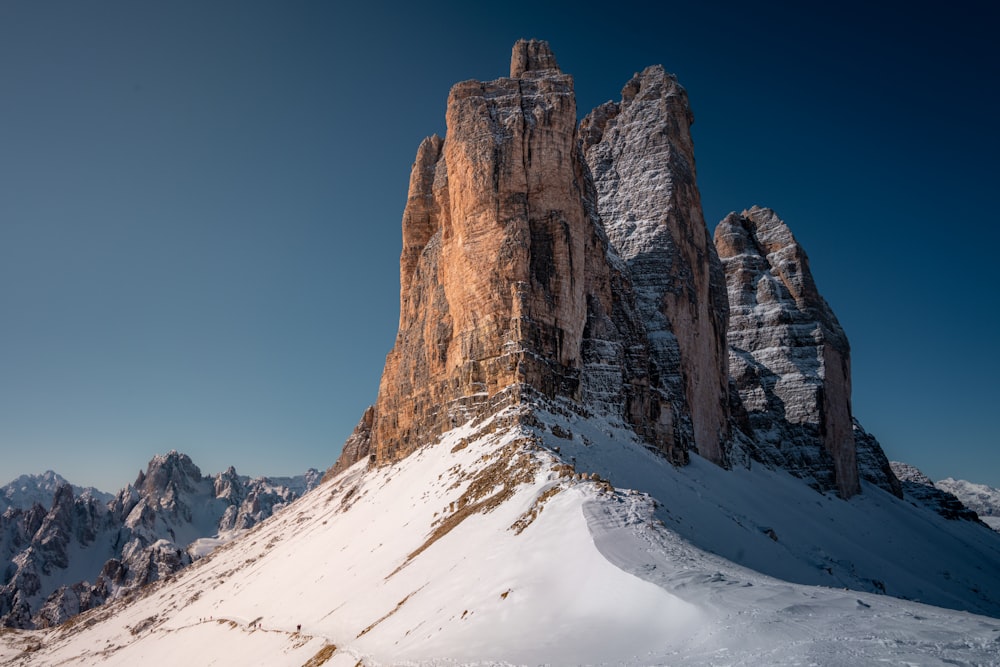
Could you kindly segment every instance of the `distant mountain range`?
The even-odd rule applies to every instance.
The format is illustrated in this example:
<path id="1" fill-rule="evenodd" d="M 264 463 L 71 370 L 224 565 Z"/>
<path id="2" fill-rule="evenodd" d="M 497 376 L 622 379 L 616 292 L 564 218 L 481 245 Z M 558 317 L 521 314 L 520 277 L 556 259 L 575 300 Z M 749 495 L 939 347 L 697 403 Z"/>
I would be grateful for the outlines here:
<path id="1" fill-rule="evenodd" d="M 204 476 L 187 455 L 174 451 L 153 458 L 136 480 L 113 496 L 95 489 L 74 486 L 52 470 L 39 475 L 22 475 L 0 489 L 3 510 L 0 514 L 0 564 L 3 574 L 0 590 L 0 625 L 24 628 L 52 626 L 152 581 L 156 581 L 180 569 L 268 517 L 315 486 L 322 474 L 314 469 L 296 477 L 254 478 L 238 475 L 233 467 L 216 475 Z"/>
<path id="2" fill-rule="evenodd" d="M 952 494 L 964 505 L 971 510 L 977 513 L 979 519 L 1000 533 L 1000 489 L 963 480 L 956 480 L 950 477 L 935 483 L 937 488 Z"/>
<path id="3" fill-rule="evenodd" d="M 65 478 L 53 471 L 49 470 L 41 474 L 23 474 L 0 488 L 0 515 L 10 507 L 26 509 L 36 504 L 46 507 L 50 507 L 59 486 L 70 485 L 74 495 L 78 497 L 87 496 L 92 497 L 102 502 L 110 501 L 114 495 L 98 490 L 93 487 L 82 487 L 70 484 Z"/>

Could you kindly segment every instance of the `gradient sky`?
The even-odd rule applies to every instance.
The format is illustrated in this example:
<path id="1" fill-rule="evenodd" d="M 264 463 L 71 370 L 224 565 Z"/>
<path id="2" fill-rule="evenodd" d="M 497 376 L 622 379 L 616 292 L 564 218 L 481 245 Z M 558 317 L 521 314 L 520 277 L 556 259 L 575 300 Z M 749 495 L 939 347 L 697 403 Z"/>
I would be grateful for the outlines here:
<path id="1" fill-rule="evenodd" d="M 658 62 L 677 74 L 692 100 L 699 186 L 709 224 L 754 204 L 769 206 L 785 219 L 808 252 L 819 289 L 837 314 L 853 345 L 854 413 L 894 459 L 909 461 L 935 479 L 955 476 L 1000 487 L 998 308 L 996 203 L 1000 141 L 997 127 L 1000 68 L 992 3 L 959 1 L 890 12 L 868 3 L 661 3 L 652 12 L 641 2 L 486 5 L 480 10 L 461 3 L 208 2 L 11 2 L 0 3 L 0 480 L 52 468 L 75 483 L 117 491 L 155 454 L 178 448 L 209 474 L 233 465 L 243 474 L 290 474 L 331 465 L 366 406 L 374 401 L 382 366 L 397 328 L 400 225 L 410 166 L 421 138 L 444 131 L 445 102 L 452 83 L 507 75 L 511 45 L 520 36 L 548 39 L 563 70 L 575 75 L 580 114 L 619 93 L 633 73 Z"/>

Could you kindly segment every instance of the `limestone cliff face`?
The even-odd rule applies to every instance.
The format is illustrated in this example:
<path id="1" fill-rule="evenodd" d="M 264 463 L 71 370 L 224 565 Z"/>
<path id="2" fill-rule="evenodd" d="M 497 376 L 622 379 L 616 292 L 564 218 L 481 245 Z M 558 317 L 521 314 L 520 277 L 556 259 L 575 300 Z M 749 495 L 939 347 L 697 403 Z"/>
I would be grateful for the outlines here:
<path id="1" fill-rule="evenodd" d="M 361 448 L 379 464 L 397 460 L 475 413 L 519 400 L 525 391 L 592 402 L 633 424 L 638 432 L 678 463 L 686 458 L 685 448 L 676 441 L 670 408 L 657 385 L 645 330 L 637 317 L 633 289 L 627 270 L 610 249 L 597 216 L 596 195 L 578 143 L 576 106 L 572 77 L 561 72 L 546 42 L 522 41 L 514 46 L 510 77 L 487 82 L 465 81 L 452 87 L 447 106 L 447 138 L 430 137 L 421 144 L 412 171 L 407 205 L 404 213 L 399 330 L 393 350 L 389 354 L 363 447 L 346 448 L 336 470 L 359 459 Z"/>
<path id="2" fill-rule="evenodd" d="M 860 492 L 851 406 L 851 385 L 848 341 L 838 321 L 816 288 L 805 253 L 783 221 L 770 209 L 755 207 L 740 214 L 731 214 L 716 227 L 715 243 L 727 277 L 730 312 L 728 339 L 730 350 L 729 368 L 743 405 L 748 414 L 759 456 L 766 462 L 782 467 L 814 483 L 821 490 L 836 489 L 843 498 Z"/>
<path id="3" fill-rule="evenodd" d="M 578 380 L 581 341 L 586 320 L 585 273 L 586 216 L 574 158 L 576 109 L 571 77 L 560 72 L 546 44 L 534 42 L 516 46 L 511 77 L 488 82 L 469 81 L 457 84 L 450 93 L 447 110 L 447 142 L 431 136 L 418 150 L 404 221 L 404 247 L 401 262 L 401 316 L 397 341 L 387 360 L 374 415 L 372 431 L 373 452 L 379 462 L 396 460 L 458 421 L 479 404 L 522 382 L 548 393 L 574 393 Z"/>
<path id="4" fill-rule="evenodd" d="M 403 223 L 399 331 L 383 373 L 377 402 L 365 415 L 328 477 L 365 458 L 375 466 L 394 462 L 467 420 L 540 397 L 570 399 L 583 413 L 596 413 L 627 423 L 644 441 L 677 464 L 685 464 L 691 450 L 724 467 L 751 457 L 804 478 L 820 490 L 836 490 L 845 498 L 859 492 L 861 477 L 899 495 L 899 487 L 876 441 L 864 435 L 859 459 L 851 410 L 849 348 L 845 334 L 815 287 L 804 251 L 772 210 L 755 208 L 722 221 L 712 242 L 704 222 L 696 178 L 688 97 L 675 78 L 656 65 L 638 74 L 623 88 L 621 102 L 600 105 L 578 125 L 573 79 L 562 72 L 546 42 L 520 41 L 513 48 L 510 77 L 457 83 L 448 95 L 446 139 L 430 136 L 420 145 L 412 171 Z"/>
<path id="5" fill-rule="evenodd" d="M 634 76 L 623 89 L 620 103 L 609 102 L 594 110 L 581 124 L 582 145 L 597 193 L 599 215 L 615 252 L 626 262 L 635 290 L 638 310 L 650 341 L 660 389 L 667 400 L 675 439 L 693 445 L 702 456 L 724 465 L 729 431 L 726 329 L 728 314 L 725 277 L 704 221 L 696 177 L 693 145 L 689 128 L 694 119 L 683 87 L 660 66 L 653 66 Z"/>

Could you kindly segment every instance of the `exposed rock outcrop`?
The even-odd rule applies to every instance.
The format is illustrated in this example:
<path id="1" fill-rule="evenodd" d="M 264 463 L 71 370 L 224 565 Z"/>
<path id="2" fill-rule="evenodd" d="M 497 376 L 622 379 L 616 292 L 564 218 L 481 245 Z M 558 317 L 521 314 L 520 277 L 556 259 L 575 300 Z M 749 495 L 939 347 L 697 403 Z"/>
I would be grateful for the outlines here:
<path id="1" fill-rule="evenodd" d="M 888 459 L 876 438 L 864 430 L 855 418 L 853 424 L 857 464 L 861 479 L 877 486 L 899 498 L 904 498 L 901 482 L 896 476 Z"/>
<path id="2" fill-rule="evenodd" d="M 333 466 L 327 470 L 323 478 L 324 482 L 340 473 L 355 462 L 369 458 L 371 451 L 371 440 L 374 415 L 374 406 L 369 406 L 363 414 L 362 418 L 344 444 L 342 452 Z M 406 264 L 401 261 L 402 266 Z"/>
<path id="3" fill-rule="evenodd" d="M 609 102 L 597 108 L 582 121 L 579 135 L 597 194 L 599 215 L 612 246 L 628 267 L 641 320 L 648 334 L 660 392 L 665 396 L 676 441 L 693 444 L 700 454 L 716 463 L 725 464 L 729 432 L 726 328 L 728 315 L 725 277 L 704 221 L 696 177 L 693 143 L 690 132 L 693 117 L 684 88 L 660 66 L 653 66 L 636 75 L 624 86 L 620 103 Z"/>
<path id="4" fill-rule="evenodd" d="M 935 487 L 953 495 L 968 508 L 976 513 L 982 521 L 995 530 L 1000 532 L 1000 489 L 964 480 L 957 480 L 950 477 L 934 483 Z"/>
<path id="5" fill-rule="evenodd" d="M 982 522 L 975 511 L 967 507 L 955 495 L 948 491 L 937 487 L 932 480 L 917 468 L 907 463 L 892 461 L 890 464 L 895 475 L 900 481 L 905 497 L 932 510 L 946 519 L 968 521 L 981 524 L 986 528 L 990 527 Z"/>
<path id="6" fill-rule="evenodd" d="M 70 483 L 54 471 L 49 470 L 41 474 L 23 474 L 0 488 L 0 515 L 9 507 L 29 508 L 36 503 L 44 507 L 51 507 L 57 488 Z M 75 496 L 92 496 L 102 502 L 106 502 L 111 499 L 111 495 L 100 491 L 92 487 L 82 487 L 70 485 Z"/>
<path id="7" fill-rule="evenodd" d="M 577 142 L 575 98 L 571 76 L 561 73 L 546 42 L 521 41 L 513 48 L 511 77 L 488 82 L 468 81 L 453 86 L 447 103 L 447 140 L 431 137 L 421 144 L 412 172 L 407 206 L 404 214 L 399 333 L 388 356 L 369 430 L 364 423 L 334 468 L 340 470 L 367 454 L 380 464 L 397 460 L 473 414 L 519 400 L 523 393 L 602 400 L 675 461 L 684 461 L 684 447 L 675 445 L 672 415 L 650 375 L 648 340 L 633 312 L 631 281 L 607 244 L 597 216 L 593 190 Z"/>
<path id="8" fill-rule="evenodd" d="M 849 345 L 840 324 L 816 288 L 805 253 L 783 221 L 770 209 L 755 207 L 740 214 L 731 214 L 716 227 L 715 244 L 722 261 L 728 283 L 730 372 L 750 421 L 758 456 L 767 463 L 787 469 L 823 490 L 836 489 L 844 499 L 860 492 L 851 407 Z"/>
<path id="9" fill-rule="evenodd" d="M 399 331 L 385 366 L 376 403 L 364 416 L 328 477 L 362 459 L 379 466 L 397 461 L 456 425 L 538 397 L 566 399 L 580 411 L 619 419 L 675 464 L 686 464 L 690 450 L 726 468 L 755 459 L 790 471 L 822 491 L 835 490 L 845 499 L 859 492 L 862 477 L 899 496 L 901 491 L 877 442 L 858 428 L 863 442 L 859 460 L 851 408 L 849 345 L 839 323 L 815 287 L 804 251 L 772 210 L 755 208 L 721 222 L 713 242 L 705 226 L 697 184 L 687 94 L 674 77 L 655 65 L 634 76 L 623 89 L 621 101 L 602 104 L 577 125 L 573 83 L 544 42 L 522 40 L 513 47 L 510 78 L 456 83 L 448 96 L 446 138 L 431 136 L 420 144 L 411 174 L 403 221 Z"/>

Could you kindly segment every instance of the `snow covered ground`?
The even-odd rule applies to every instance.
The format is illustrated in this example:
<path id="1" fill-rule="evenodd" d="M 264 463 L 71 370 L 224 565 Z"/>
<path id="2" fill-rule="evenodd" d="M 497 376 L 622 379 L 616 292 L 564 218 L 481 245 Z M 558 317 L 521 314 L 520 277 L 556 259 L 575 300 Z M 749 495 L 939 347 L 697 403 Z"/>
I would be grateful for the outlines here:
<path id="1" fill-rule="evenodd" d="M 686 468 L 674 469 L 655 454 L 636 444 L 629 431 L 594 417 L 582 418 L 567 410 L 555 410 L 541 415 L 544 437 L 581 471 L 595 472 L 618 487 L 645 491 L 659 502 L 656 516 L 690 543 L 751 569 L 793 582 L 882 593 L 936 605 L 1000 617 L 1000 541 L 996 533 L 970 521 L 950 520 L 910 499 L 901 500 L 875 486 L 862 482 L 863 493 L 846 502 L 832 494 L 821 495 L 793 476 L 758 465 L 724 470 L 696 456 Z"/>
<path id="2" fill-rule="evenodd" d="M 757 511 L 751 483 L 804 484 L 761 469 L 714 476 L 707 464 L 696 461 L 690 471 L 672 471 L 611 427 L 573 417 L 548 419 L 546 435 L 506 425 L 502 417 L 475 430 L 468 424 L 393 466 L 372 470 L 358 464 L 187 569 L 52 630 L 0 633 L 0 663 L 14 665 L 374 665 L 538 664 L 715 665 L 1000 664 L 1000 620 L 838 587 L 801 585 L 778 580 L 699 549 L 689 539 L 722 530 L 719 542 L 739 533 L 747 544 L 743 560 L 755 563 L 773 554 L 750 538 L 757 535 L 778 546 L 792 534 L 802 508 L 771 512 L 766 527 L 748 518 Z M 654 501 L 644 493 L 616 488 L 583 472 L 631 474 L 636 481 L 665 476 L 662 491 L 676 486 L 673 495 Z M 882 510 L 887 500 L 865 498 L 847 518 Z M 817 543 L 839 529 L 825 526 L 831 509 L 816 518 Z M 807 490 L 817 508 L 841 502 Z M 742 516 L 731 505 L 716 511 L 717 495 L 730 504 L 743 500 Z M 576 472 L 549 452 L 558 445 L 566 462 L 576 456 Z M 1000 562 L 994 554 L 967 554 L 974 563 L 992 557 L 994 572 Z M 719 528 L 743 517 L 741 533 Z M 708 497 L 705 491 L 724 481 L 731 485 Z"/>

